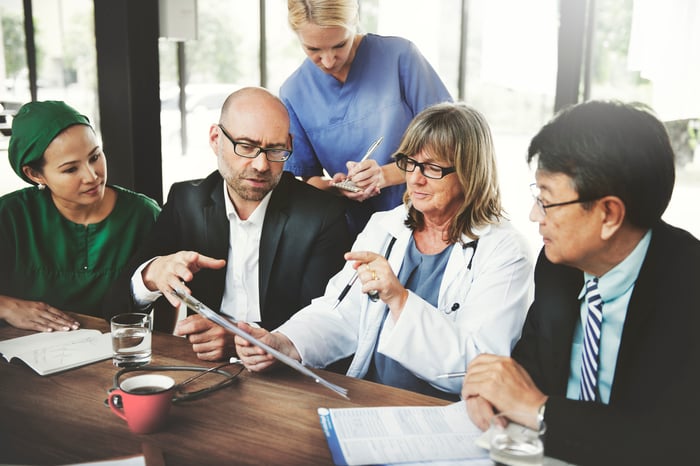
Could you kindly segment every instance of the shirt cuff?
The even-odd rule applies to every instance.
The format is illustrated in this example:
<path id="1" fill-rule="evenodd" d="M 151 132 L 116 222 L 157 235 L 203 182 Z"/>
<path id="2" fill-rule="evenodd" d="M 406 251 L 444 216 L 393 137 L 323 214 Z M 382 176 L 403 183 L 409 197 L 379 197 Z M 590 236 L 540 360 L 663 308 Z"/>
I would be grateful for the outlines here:
<path id="1" fill-rule="evenodd" d="M 163 295 L 160 291 L 152 291 L 147 288 L 143 281 L 142 274 L 143 269 L 158 257 L 154 257 L 154 258 L 141 264 L 134 273 L 131 278 L 131 290 L 132 296 L 137 307 L 142 308 L 146 307 Z"/>

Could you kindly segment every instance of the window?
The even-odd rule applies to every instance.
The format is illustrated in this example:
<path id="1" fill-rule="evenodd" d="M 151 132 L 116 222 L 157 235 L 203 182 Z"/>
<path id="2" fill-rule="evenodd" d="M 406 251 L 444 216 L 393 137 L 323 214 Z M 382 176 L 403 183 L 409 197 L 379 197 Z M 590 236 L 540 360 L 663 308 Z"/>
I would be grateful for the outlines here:
<path id="1" fill-rule="evenodd" d="M 594 22 L 590 99 L 613 99 L 644 102 L 652 107 L 660 119 L 665 122 L 676 154 L 676 182 L 671 202 L 664 216 L 664 220 L 687 230 L 700 238 L 700 204 L 696 201 L 700 196 L 700 95 L 697 88 L 700 79 L 700 4 L 695 0 L 676 0 L 672 5 L 662 0 L 597 0 Z"/>
<path id="2" fill-rule="evenodd" d="M 0 57 L 0 79 L 2 87 L 0 87 L 0 157 L 0 195 L 27 186 L 11 169 L 5 157 L 9 139 L 12 116 L 25 100 L 29 92 L 27 80 L 25 43 L 22 0 L 0 2 L 0 34 L 3 46 L 3 53 Z"/>
<path id="3" fill-rule="evenodd" d="M 37 100 L 63 100 L 87 116 L 99 134 L 99 110 L 97 92 L 97 74 L 93 11 L 93 2 L 89 0 L 72 0 L 68 2 L 57 0 L 34 0 L 32 4 L 35 35 L 37 78 Z M 0 95 L 0 100 L 7 113 L 14 113 L 23 104 L 31 100 L 25 43 L 23 2 L 18 0 L 0 2 L 0 17 L 2 21 L 1 33 L 5 60 L 0 61 L 0 78 L 3 84 Z M 29 185 L 15 175 L 4 157 L 0 168 L 0 195 Z M 6 154 L 9 137 L 4 133 L 0 137 L 0 152 Z"/>
<path id="4" fill-rule="evenodd" d="M 204 177 L 216 169 L 216 160 L 208 142 L 208 135 L 211 124 L 218 123 L 221 106 L 228 95 L 240 87 L 259 84 L 259 2 L 255 0 L 198 0 L 197 13 L 197 39 L 181 44 L 160 38 L 161 131 L 163 171 L 163 191 L 166 196 L 171 184 L 177 181 Z M 184 47 L 186 82 L 186 117 L 184 123 L 186 132 L 183 138 L 179 102 L 178 71 L 177 65 L 178 46 Z"/>
<path id="5" fill-rule="evenodd" d="M 525 2 L 518 0 L 443 0 L 435 3 L 418 0 L 360 0 L 361 32 L 402 36 L 414 42 L 434 67 L 456 99 L 462 85 L 463 100 L 485 114 L 494 134 L 504 206 L 512 222 L 529 237 L 535 250 L 542 244 L 536 226 L 527 220 L 531 205 L 527 187 L 534 177 L 524 158 L 530 138 L 553 116 L 556 87 L 560 0 Z M 584 70 L 581 98 L 648 102 L 669 127 L 678 157 L 676 190 L 664 218 L 700 236 L 700 204 L 692 201 L 700 196 L 700 95 L 697 91 L 700 71 L 700 4 L 695 0 L 649 0 L 596 0 L 593 5 L 590 67 Z M 160 55 L 163 191 L 167 193 L 172 182 L 205 176 L 217 167 L 207 139 L 209 125 L 217 122 L 224 97 L 241 86 L 260 85 L 262 79 L 273 93 L 306 57 L 287 23 L 287 5 L 285 0 L 268 0 L 264 3 L 265 53 L 261 55 L 260 0 L 198 0 L 198 39 L 180 45 L 161 38 Z M 99 129 L 92 0 L 33 0 L 39 99 L 64 99 L 89 116 Z M 4 54 L 0 64 L 1 99 L 10 109 L 29 100 L 27 61 L 25 56 L 22 0 L 0 0 L 1 34 Z M 178 47 L 184 50 L 187 102 L 183 136 L 178 96 Z M 0 164 L 0 194 L 26 185 L 4 164 Z M 465 64 L 460 65 L 462 7 L 466 8 Z M 0 151 L 5 151 L 8 137 L 0 135 Z"/>
<path id="6" fill-rule="evenodd" d="M 509 219 L 528 239 L 535 253 L 542 245 L 537 226 L 528 219 L 532 203 L 528 188 L 533 179 L 533 174 L 526 162 L 526 153 L 530 140 L 544 123 L 552 117 L 556 86 L 559 13 L 557 0 L 545 0 L 537 2 L 473 0 L 469 2 L 465 101 L 483 113 L 492 128 L 498 165 L 498 172 L 503 204 Z"/>

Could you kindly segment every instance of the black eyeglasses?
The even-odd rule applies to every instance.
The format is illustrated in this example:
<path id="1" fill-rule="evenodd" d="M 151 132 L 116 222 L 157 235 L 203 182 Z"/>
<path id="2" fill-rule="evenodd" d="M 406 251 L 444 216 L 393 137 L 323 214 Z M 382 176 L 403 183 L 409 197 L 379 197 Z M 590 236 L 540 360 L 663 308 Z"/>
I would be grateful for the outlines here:
<path id="1" fill-rule="evenodd" d="M 557 203 L 547 204 L 545 205 L 539 196 L 540 195 L 540 191 L 535 182 L 530 185 L 530 190 L 534 201 L 538 207 L 539 212 L 542 216 L 546 216 L 547 209 L 551 208 L 579 203 L 591 202 L 595 200 L 600 199 L 599 197 L 593 198 L 581 198 L 569 201 Z"/>
<path id="2" fill-rule="evenodd" d="M 441 179 L 447 175 L 456 171 L 455 167 L 444 167 L 431 163 L 421 163 L 411 158 L 404 154 L 398 153 L 395 157 L 395 163 L 400 170 L 407 172 L 414 172 L 417 166 L 424 177 L 432 179 Z"/>
<path id="3" fill-rule="evenodd" d="M 221 124 L 217 124 L 226 138 L 232 143 L 235 154 L 245 158 L 256 158 L 260 153 L 264 153 L 267 160 L 271 162 L 285 162 L 291 155 L 293 149 L 269 148 L 265 148 L 246 142 L 236 141 L 226 130 Z"/>

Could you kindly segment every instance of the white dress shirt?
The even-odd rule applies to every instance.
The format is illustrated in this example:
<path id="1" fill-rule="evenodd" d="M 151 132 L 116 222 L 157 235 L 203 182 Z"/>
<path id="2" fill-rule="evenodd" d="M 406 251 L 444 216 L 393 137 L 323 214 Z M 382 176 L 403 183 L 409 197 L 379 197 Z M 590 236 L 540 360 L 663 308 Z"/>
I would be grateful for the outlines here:
<path id="1" fill-rule="evenodd" d="M 271 192 L 266 195 L 247 220 L 241 220 L 229 197 L 224 183 L 226 211 L 230 226 L 228 258 L 226 268 L 226 281 L 221 306 L 221 312 L 231 316 L 238 320 L 249 322 L 260 322 L 261 316 L 259 293 L 259 250 L 264 218 L 271 196 Z"/>
<path id="2" fill-rule="evenodd" d="M 271 197 L 271 192 L 266 195 L 247 220 L 241 220 L 227 192 L 227 184 L 223 183 L 225 206 L 230 228 L 225 287 L 220 308 L 221 312 L 231 316 L 238 320 L 249 322 L 259 322 L 261 318 L 259 295 L 259 248 L 265 214 Z M 132 294 L 137 305 L 145 307 L 161 296 L 161 292 L 148 290 L 143 282 L 141 272 L 154 258 L 141 265 L 135 272 L 131 280 Z"/>

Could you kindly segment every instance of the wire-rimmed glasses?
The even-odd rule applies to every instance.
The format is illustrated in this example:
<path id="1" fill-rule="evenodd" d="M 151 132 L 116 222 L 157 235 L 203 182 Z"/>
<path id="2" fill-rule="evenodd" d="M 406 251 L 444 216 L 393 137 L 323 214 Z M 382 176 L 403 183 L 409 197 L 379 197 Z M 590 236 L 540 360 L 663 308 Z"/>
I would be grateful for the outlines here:
<path id="1" fill-rule="evenodd" d="M 601 197 L 589 198 L 580 198 L 573 200 L 559 203 L 545 204 L 540 197 L 540 190 L 536 183 L 530 183 L 530 189 L 533 200 L 538 207 L 538 211 L 543 217 L 546 216 L 547 209 L 551 208 L 579 203 L 591 202 L 600 198 Z"/>
<path id="2" fill-rule="evenodd" d="M 234 140 L 232 136 L 227 131 L 222 124 L 217 124 L 224 136 L 232 143 L 235 154 L 245 158 L 256 158 L 260 153 L 264 153 L 267 160 L 271 162 L 284 162 L 291 156 L 293 149 L 279 148 L 265 148 L 246 142 Z"/>
<path id="3" fill-rule="evenodd" d="M 395 157 L 395 163 L 400 170 L 407 172 L 414 172 L 417 166 L 424 177 L 432 179 L 441 179 L 447 175 L 456 171 L 456 167 L 443 167 L 433 163 L 419 162 L 411 158 L 404 154 L 398 153 Z"/>

